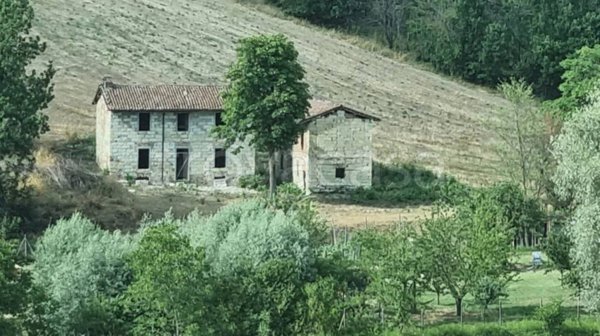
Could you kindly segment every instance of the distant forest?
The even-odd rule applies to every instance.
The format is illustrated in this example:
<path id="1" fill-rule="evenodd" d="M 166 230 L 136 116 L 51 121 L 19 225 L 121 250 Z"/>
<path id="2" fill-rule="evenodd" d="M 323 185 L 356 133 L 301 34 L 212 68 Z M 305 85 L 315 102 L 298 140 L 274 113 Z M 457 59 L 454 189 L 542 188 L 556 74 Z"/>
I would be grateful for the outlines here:
<path id="1" fill-rule="evenodd" d="M 510 78 L 520 78 L 531 84 L 537 96 L 546 100 L 561 96 L 559 87 L 564 70 L 559 63 L 584 46 L 592 47 L 600 42 L 600 0 L 263 0 L 281 9 L 285 13 L 319 25 L 344 30 L 348 32 L 377 39 L 392 49 L 411 54 L 415 59 L 431 64 L 436 70 L 474 83 L 493 86 Z"/>

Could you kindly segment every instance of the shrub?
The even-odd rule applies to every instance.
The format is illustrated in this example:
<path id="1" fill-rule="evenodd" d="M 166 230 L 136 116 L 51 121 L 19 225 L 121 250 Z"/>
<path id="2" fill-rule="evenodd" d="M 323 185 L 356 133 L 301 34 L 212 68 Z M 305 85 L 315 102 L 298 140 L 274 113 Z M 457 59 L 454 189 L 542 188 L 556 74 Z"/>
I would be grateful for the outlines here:
<path id="1" fill-rule="evenodd" d="M 286 14 L 301 18 L 306 19 L 312 22 L 328 26 L 333 26 L 347 23 L 352 18 L 365 13 L 368 8 L 367 2 L 362 0 L 269 0 L 267 1 L 281 8 Z"/>
<path id="2" fill-rule="evenodd" d="M 266 190 L 266 188 L 268 181 L 264 175 L 254 174 L 256 175 L 244 175 L 239 178 L 238 183 L 241 188 L 245 188 L 249 189 L 262 191 Z"/>
<path id="3" fill-rule="evenodd" d="M 42 318 L 50 329 L 61 335 L 89 333 L 105 334 L 118 333 L 121 313 L 114 311 L 116 299 L 128 286 L 130 273 L 124 262 L 124 256 L 133 250 L 134 243 L 131 237 L 123 235 L 118 232 L 110 233 L 100 229 L 79 214 L 75 214 L 71 218 L 60 220 L 46 231 L 39 240 L 36 250 L 36 259 L 32 266 L 34 284 L 45 291 L 48 297 L 43 306 Z M 98 318 L 104 315 L 106 319 L 89 321 L 90 313 Z M 103 315 L 98 312 L 105 307 Z M 106 328 L 100 331 L 99 326 Z"/>
<path id="4" fill-rule="evenodd" d="M 412 164 L 400 164 L 386 165 L 379 163 L 375 163 L 373 170 L 373 186 L 370 188 L 359 188 L 351 193 L 351 198 L 354 202 L 361 203 L 379 203 L 390 204 L 405 203 L 428 204 L 438 201 L 442 201 L 446 203 L 453 204 L 457 203 L 468 195 L 470 189 L 451 176 L 445 175 L 438 176 L 433 172 L 422 167 Z"/>
<path id="5" fill-rule="evenodd" d="M 537 309 L 535 313 L 535 317 L 539 320 L 543 322 L 545 331 L 546 330 L 552 335 L 559 335 L 565 321 L 565 315 L 563 310 L 561 306 L 563 302 L 559 301 L 556 301 L 550 304 L 545 305 Z"/>
<path id="6" fill-rule="evenodd" d="M 195 215 L 188 217 L 182 224 L 182 229 L 189 234 L 192 245 L 205 248 L 207 261 L 211 266 L 212 270 L 218 274 L 232 274 L 248 268 L 252 269 L 271 259 L 292 259 L 297 267 L 307 272 L 314 260 L 314 252 L 311 247 L 310 236 L 308 232 L 294 216 L 288 216 L 283 211 L 267 208 L 263 200 L 250 200 L 232 204 L 225 207 L 208 219 Z"/>

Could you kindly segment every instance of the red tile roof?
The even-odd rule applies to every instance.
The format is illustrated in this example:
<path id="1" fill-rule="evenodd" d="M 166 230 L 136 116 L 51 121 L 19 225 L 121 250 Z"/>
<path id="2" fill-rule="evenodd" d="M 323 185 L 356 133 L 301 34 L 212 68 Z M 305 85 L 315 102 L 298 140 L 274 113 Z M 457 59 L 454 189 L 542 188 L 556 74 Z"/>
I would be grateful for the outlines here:
<path id="1" fill-rule="evenodd" d="M 108 109 L 114 112 L 133 111 L 200 111 L 213 110 L 217 111 L 223 109 L 223 101 L 221 95 L 221 87 L 214 85 L 154 85 L 150 86 L 118 84 L 106 79 L 99 86 L 92 104 L 96 104 L 99 99 L 103 96 Z M 304 121 L 310 121 L 342 110 L 357 117 L 379 121 L 379 118 L 363 113 L 340 104 L 324 100 L 314 99 L 310 101 L 309 115 Z"/>
<path id="2" fill-rule="evenodd" d="M 131 85 L 123 85 L 105 81 L 99 87 L 93 102 L 94 105 L 99 99 L 103 95 L 109 111 L 188 111 L 211 110 L 223 110 L 223 103 L 219 86 L 209 85 L 155 85 L 151 86 Z"/>

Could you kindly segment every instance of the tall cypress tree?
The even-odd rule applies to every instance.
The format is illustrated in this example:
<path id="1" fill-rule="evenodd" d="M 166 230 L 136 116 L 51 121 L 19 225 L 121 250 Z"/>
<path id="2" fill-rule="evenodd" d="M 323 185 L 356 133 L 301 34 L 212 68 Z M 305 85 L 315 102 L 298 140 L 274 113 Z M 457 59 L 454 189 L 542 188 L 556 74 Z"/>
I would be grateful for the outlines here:
<path id="1" fill-rule="evenodd" d="M 40 41 L 39 37 L 30 35 L 34 15 L 33 10 L 28 0 L 0 0 L 0 214 L 8 209 L 11 201 L 20 195 L 19 188 L 27 172 L 32 168 L 33 162 L 32 154 L 34 147 L 34 141 L 42 134 L 48 130 L 47 116 L 39 112 L 47 107 L 49 102 L 53 99 L 51 80 L 55 72 L 51 63 L 45 66 L 41 72 L 31 69 L 31 65 L 34 59 L 46 50 L 46 45 Z"/>

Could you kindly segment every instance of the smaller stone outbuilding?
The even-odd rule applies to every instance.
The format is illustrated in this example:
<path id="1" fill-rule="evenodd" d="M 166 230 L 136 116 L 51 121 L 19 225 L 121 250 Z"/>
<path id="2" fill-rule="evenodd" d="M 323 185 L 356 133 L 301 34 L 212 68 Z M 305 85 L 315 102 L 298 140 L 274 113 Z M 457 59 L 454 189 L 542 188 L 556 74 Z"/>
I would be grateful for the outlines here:
<path id="1" fill-rule="evenodd" d="M 227 150 L 222 142 L 216 139 L 211 133 L 213 127 L 220 124 L 223 104 L 219 87 L 210 85 L 121 85 L 105 79 L 99 86 L 93 100 L 96 107 L 96 159 L 100 168 L 121 179 L 141 180 L 156 185 L 178 182 L 188 182 L 200 185 L 235 185 L 238 178 L 244 175 L 251 175 L 255 173 L 255 151 L 248 146 L 242 146 L 242 150 L 235 154 Z"/>
<path id="2" fill-rule="evenodd" d="M 285 177 L 291 175 L 291 180 L 299 187 L 307 193 L 320 192 L 334 192 L 343 191 L 360 187 L 370 187 L 372 183 L 372 171 L 373 153 L 372 136 L 374 123 L 381 119 L 340 104 L 322 100 L 312 100 L 309 115 L 303 122 L 307 124 L 307 129 L 300 137 L 291 150 L 291 174 L 282 173 Z M 287 155 L 282 155 L 283 160 Z"/>

